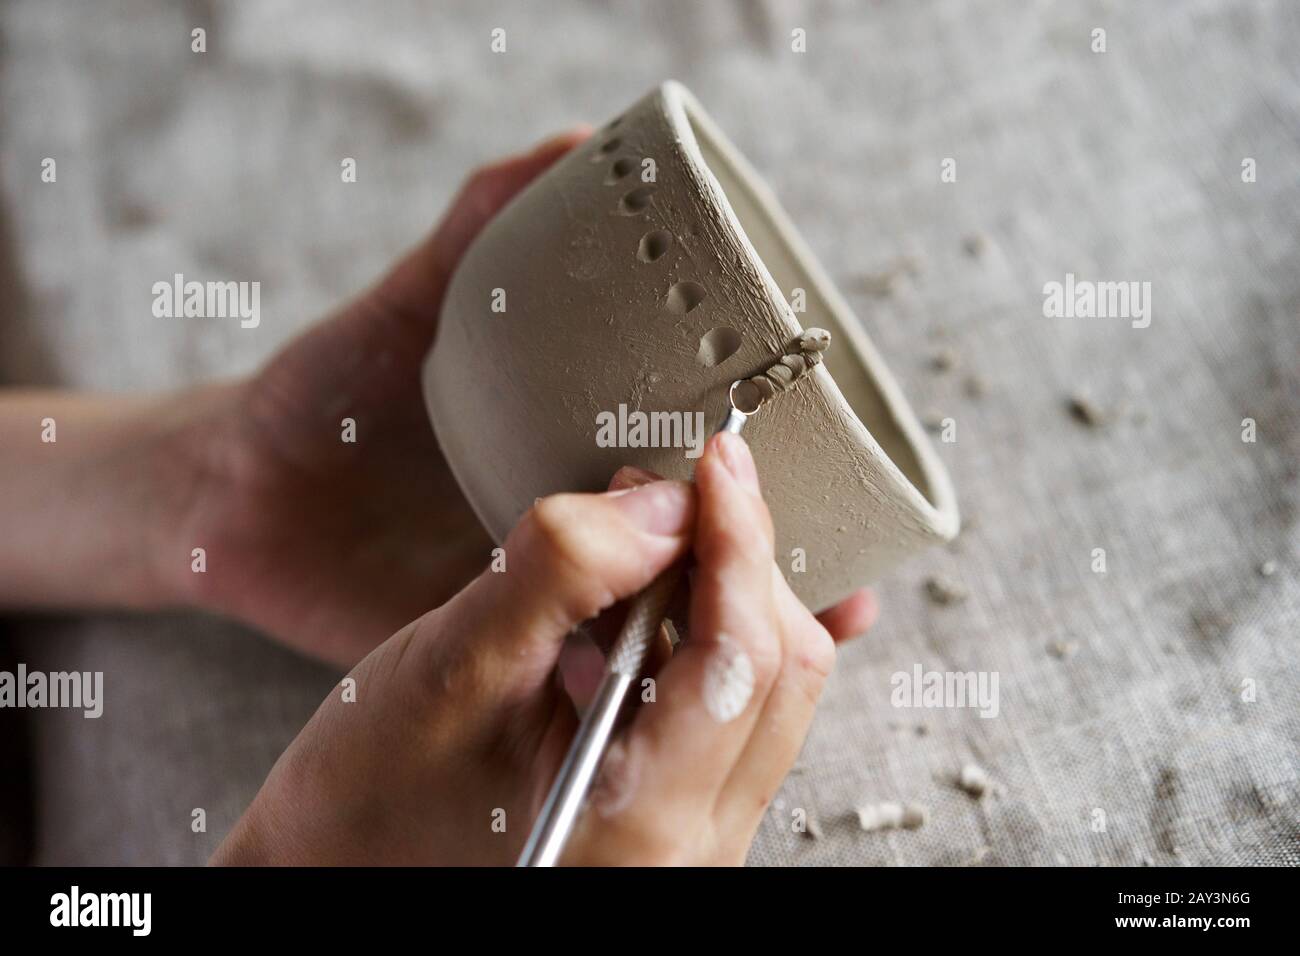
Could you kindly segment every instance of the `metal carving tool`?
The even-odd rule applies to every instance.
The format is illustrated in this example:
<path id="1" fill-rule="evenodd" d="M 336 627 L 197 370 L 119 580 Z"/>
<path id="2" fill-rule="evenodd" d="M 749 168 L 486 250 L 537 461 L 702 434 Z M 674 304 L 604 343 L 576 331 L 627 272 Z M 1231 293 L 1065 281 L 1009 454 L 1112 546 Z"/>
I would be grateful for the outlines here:
<path id="1" fill-rule="evenodd" d="M 547 867 L 556 865 L 579 815 L 614 728 L 615 722 L 628 690 L 641 671 L 651 641 L 658 632 L 683 569 L 678 564 L 666 570 L 632 600 L 624 624 L 608 656 L 604 676 L 579 727 L 528 838 L 517 865 Z M 728 393 L 728 413 L 716 432 L 740 433 L 749 417 L 758 411 L 763 398 L 743 379 L 732 383 Z"/>

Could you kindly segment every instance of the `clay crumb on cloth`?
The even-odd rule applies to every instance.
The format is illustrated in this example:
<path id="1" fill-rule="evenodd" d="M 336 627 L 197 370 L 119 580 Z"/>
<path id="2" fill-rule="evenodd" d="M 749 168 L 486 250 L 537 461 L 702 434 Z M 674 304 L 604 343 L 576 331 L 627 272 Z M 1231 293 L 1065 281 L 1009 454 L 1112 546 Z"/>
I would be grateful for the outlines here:
<path id="1" fill-rule="evenodd" d="M 989 792 L 990 781 L 986 771 L 974 763 L 967 763 L 961 768 L 957 781 L 959 788 L 976 799 L 981 799 Z"/>
<path id="2" fill-rule="evenodd" d="M 962 865 L 967 866 L 973 866 L 980 865 L 988 856 L 991 852 L 991 848 L 986 845 L 982 845 L 974 851 L 973 855 L 964 861 Z"/>
<path id="3" fill-rule="evenodd" d="M 1053 657 L 1063 660 L 1067 659 L 1074 655 L 1078 650 L 1080 645 L 1078 641 L 1058 640 L 1054 640 L 1048 644 L 1048 651 Z"/>
<path id="4" fill-rule="evenodd" d="M 1277 562 L 1273 560 L 1266 560 L 1257 565 L 1257 571 L 1260 576 L 1266 578 L 1271 577 L 1277 572 Z"/>
<path id="5" fill-rule="evenodd" d="M 921 418 L 923 426 L 928 430 L 936 433 L 942 431 L 946 417 L 942 412 L 936 409 L 930 408 L 925 410 Z"/>
<path id="6" fill-rule="evenodd" d="M 1086 395 L 1077 393 L 1069 397 L 1067 404 L 1070 414 L 1080 423 L 1091 428 L 1100 428 L 1110 424 L 1114 417 L 1112 412 L 1104 408 Z"/>
<path id="7" fill-rule="evenodd" d="M 910 731 L 919 737 L 924 737 L 929 735 L 929 727 L 925 722 L 911 723 L 891 721 L 887 726 L 894 731 Z"/>
<path id="8" fill-rule="evenodd" d="M 874 804 L 865 804 L 856 808 L 859 825 L 863 831 L 870 832 L 899 828 L 912 830 L 923 826 L 928 818 L 928 811 L 925 806 L 914 803 L 883 802 Z"/>
<path id="9" fill-rule="evenodd" d="M 925 581 L 925 591 L 930 600 L 935 604 L 942 606 L 949 606 L 965 601 L 969 595 L 968 590 L 962 585 L 954 581 L 936 576 L 932 576 Z"/>
<path id="10" fill-rule="evenodd" d="M 931 356 L 930 365 L 932 370 L 939 373 L 947 372 L 955 368 L 959 363 L 958 353 L 950 347 L 942 347 Z"/>
<path id="11" fill-rule="evenodd" d="M 922 271 L 922 265 L 917 257 L 909 255 L 900 255 L 879 272 L 863 274 L 854 282 L 863 292 L 880 297 L 892 296 L 899 288 L 903 277 L 917 277 Z"/>
<path id="12" fill-rule="evenodd" d="M 803 832 L 804 837 L 811 840 L 819 840 L 823 838 L 824 834 L 818 818 L 810 809 L 806 813 L 805 825 Z"/>

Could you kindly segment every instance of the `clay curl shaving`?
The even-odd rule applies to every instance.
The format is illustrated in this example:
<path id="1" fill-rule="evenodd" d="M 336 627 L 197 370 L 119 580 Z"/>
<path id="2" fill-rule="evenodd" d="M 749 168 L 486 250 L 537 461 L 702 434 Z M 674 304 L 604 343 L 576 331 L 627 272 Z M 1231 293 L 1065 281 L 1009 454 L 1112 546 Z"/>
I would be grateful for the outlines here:
<path id="1" fill-rule="evenodd" d="M 766 371 L 743 381 L 737 389 L 738 399 L 743 393 L 746 403 L 752 403 L 754 411 L 777 394 L 787 391 L 823 360 L 823 352 L 830 346 L 831 338 L 829 331 L 819 328 L 809 328 L 801 333 L 795 343 L 797 351 L 784 355 Z"/>

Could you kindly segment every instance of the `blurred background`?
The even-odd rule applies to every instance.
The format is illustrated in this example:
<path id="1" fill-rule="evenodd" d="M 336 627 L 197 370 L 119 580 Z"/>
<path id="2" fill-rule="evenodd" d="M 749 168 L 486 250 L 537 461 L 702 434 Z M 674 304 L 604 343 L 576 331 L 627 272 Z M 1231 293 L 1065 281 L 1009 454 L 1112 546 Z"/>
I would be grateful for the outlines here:
<path id="1" fill-rule="evenodd" d="M 251 371 L 283 342 L 367 283 L 430 227 L 469 168 L 578 121 L 604 122 L 666 77 L 682 80 L 767 179 L 847 297 L 923 418 L 955 420 L 957 441 L 940 444 L 968 524 L 960 539 L 879 583 L 883 617 L 867 639 L 845 649 L 805 751 L 760 832 L 751 863 L 1167 865 L 1300 862 L 1297 471 L 1300 466 L 1300 57 L 1300 7 L 1290 2 L 688 2 L 113 2 L 10 0 L 0 8 L 0 382 L 154 390 Z M 70 711 L 0 712 L 0 847 L 10 863 L 202 863 L 249 801 L 273 762 L 338 677 L 230 623 L 193 615 L 8 621 L 0 666 L 103 671 L 114 704 L 95 722 Z M 261 281 L 261 326 L 154 319 L 151 286 L 174 275 Z M 1000 716 L 891 708 L 891 674 L 924 668 L 999 672 Z M 1043 317 L 1043 285 L 1066 277 L 1152 283 L 1152 323 Z M 920 830 L 861 833 L 853 808 L 886 799 L 926 804 L 931 818 Z M 996 790 L 978 802 L 953 784 L 965 762 L 988 770 Z M 969 597 L 937 605 L 923 583 L 938 574 Z M 795 807 L 819 820 L 820 839 L 791 831 Z M 190 832 L 191 808 L 207 808 L 208 833 Z M 57 187 L 40 182 L 43 158 L 57 158 Z M 340 183 L 341 158 L 357 159 L 357 183 Z M 193 28 L 206 29 L 207 53 L 191 52 Z M 939 182 L 944 159 L 956 159 L 957 182 Z M 1245 417 L 1257 420 L 1258 442 L 1240 440 Z M 1107 573 L 1092 572 L 1094 548 L 1106 548 Z M 505 29 L 506 53 L 491 51 L 493 29 Z M 793 30 L 805 30 L 806 53 L 791 50 Z"/>

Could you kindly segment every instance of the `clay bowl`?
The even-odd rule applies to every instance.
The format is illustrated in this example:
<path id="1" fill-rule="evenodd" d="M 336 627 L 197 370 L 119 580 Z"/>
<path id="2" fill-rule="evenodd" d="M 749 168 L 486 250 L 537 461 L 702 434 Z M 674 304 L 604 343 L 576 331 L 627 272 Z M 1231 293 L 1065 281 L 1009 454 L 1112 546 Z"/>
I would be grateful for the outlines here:
<path id="1" fill-rule="evenodd" d="M 495 218 L 467 252 L 449 287 L 437 337 L 422 374 L 431 421 L 461 487 L 488 531 L 500 542 L 536 498 L 557 492 L 603 490 L 619 465 L 634 464 L 675 478 L 689 478 L 694 461 L 682 447 L 600 447 L 601 426 L 620 412 L 702 412 L 706 435 L 724 418 L 729 384 L 767 369 L 805 327 L 826 327 L 834 338 L 824 364 L 754 417 L 745 429 L 777 528 L 777 562 L 807 606 L 820 610 L 876 578 L 912 553 L 955 536 L 960 522 L 950 481 L 880 356 L 764 184 L 683 86 L 670 81 L 650 93 L 538 179 Z M 804 289 L 806 310 L 797 316 L 786 298 Z"/>

